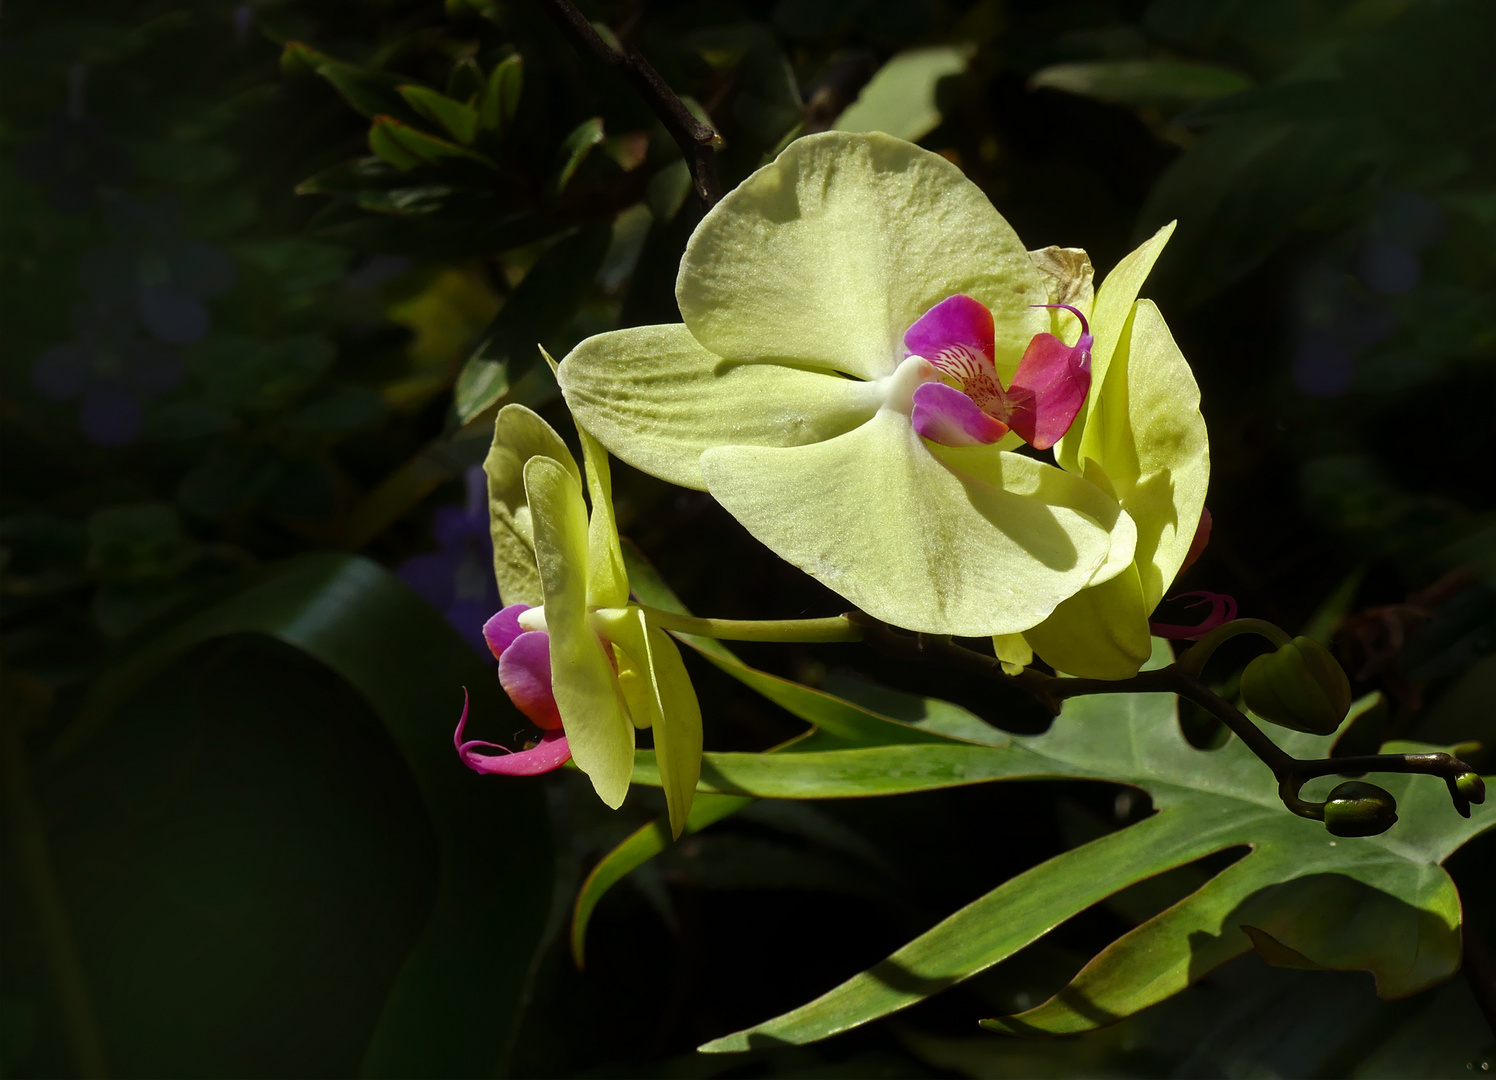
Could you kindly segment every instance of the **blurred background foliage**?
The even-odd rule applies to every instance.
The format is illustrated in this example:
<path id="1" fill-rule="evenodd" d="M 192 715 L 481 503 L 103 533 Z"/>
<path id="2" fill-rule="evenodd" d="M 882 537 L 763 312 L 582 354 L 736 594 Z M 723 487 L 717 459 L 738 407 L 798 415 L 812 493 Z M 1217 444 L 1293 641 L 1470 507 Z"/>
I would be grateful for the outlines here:
<path id="1" fill-rule="evenodd" d="M 1103 784 L 990 785 L 888 800 L 762 805 L 640 867 L 595 912 L 585 972 L 571 966 L 565 932 L 578 883 L 599 856 L 660 810 L 651 790 L 608 814 L 572 774 L 501 783 L 466 774 L 446 745 L 465 682 L 489 739 L 523 728 L 482 664 L 478 625 L 496 605 L 482 500 L 472 481 L 497 406 L 518 400 L 569 428 L 536 341 L 556 356 L 601 329 L 675 319 L 675 266 L 700 212 L 679 149 L 623 80 L 575 51 L 529 0 L 76 0 L 9 3 L 1 29 L 0 250 L 4 734 L 7 837 L 0 888 L 0 1070 L 18 1076 L 110 1071 L 122 1075 L 1458 1076 L 1491 1060 L 1492 1041 L 1464 981 L 1385 1004 L 1362 975 L 1273 969 L 1251 955 L 1145 1015 L 1079 1039 L 1037 1042 L 977 1034 L 974 1019 L 1035 1004 L 1141 915 L 1116 902 L 1090 909 L 999 968 L 904 1014 L 818 1046 L 704 1059 L 694 1045 L 805 1001 L 1016 872 L 1148 810 Z M 1213 440 L 1212 544 L 1185 584 L 1235 594 L 1243 612 L 1331 641 L 1359 688 L 1388 696 L 1353 733 L 1368 748 L 1389 737 L 1496 743 L 1496 485 L 1491 484 L 1496 363 L 1496 117 L 1488 87 L 1496 14 L 1486 0 L 627 0 L 583 7 L 640 51 L 724 136 L 717 164 L 730 186 L 806 131 L 884 129 L 947 155 L 983 187 L 1029 245 L 1085 246 L 1101 271 L 1164 220 L 1182 222 L 1149 287 L 1197 372 Z M 619 522 L 695 610 L 732 618 L 832 613 L 838 600 L 761 550 L 707 498 L 618 467 Z M 1041 730 L 1044 717 L 988 687 L 841 647 L 744 647 L 750 662 L 813 684 L 859 675 L 955 700 L 1014 732 Z M 799 729 L 787 715 L 692 658 L 712 749 L 762 749 Z M 1488 834 L 1451 863 L 1475 931 L 1496 940 L 1496 855 Z"/>

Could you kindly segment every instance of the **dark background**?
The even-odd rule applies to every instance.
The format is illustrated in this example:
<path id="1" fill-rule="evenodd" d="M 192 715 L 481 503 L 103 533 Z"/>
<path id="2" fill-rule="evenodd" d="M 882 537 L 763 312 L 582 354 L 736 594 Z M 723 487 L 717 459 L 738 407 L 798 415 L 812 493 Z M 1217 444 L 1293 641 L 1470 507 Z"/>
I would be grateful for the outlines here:
<path id="1" fill-rule="evenodd" d="M 682 843 L 628 879 L 598 907 L 583 973 L 565 951 L 570 898 L 592 862 L 661 808 L 653 790 L 609 814 L 573 772 L 525 782 L 469 776 L 445 755 L 463 680 L 474 683 L 478 735 L 508 742 L 524 725 L 489 688 L 474 635 L 496 604 L 482 508 L 468 494 L 497 400 L 521 400 L 570 429 L 533 342 L 559 356 L 588 333 L 677 318 L 672 289 L 680 252 L 699 214 L 672 142 L 623 81 L 581 57 L 526 0 L 32 3 L 8 3 L 0 29 L 3 68 L 0 431 L 7 838 L 0 884 L 0 1068 L 8 1075 L 326 1076 L 370 1072 L 541 1075 L 1414 1075 L 1463 1070 L 1491 1043 L 1460 980 L 1404 1003 L 1378 1004 L 1365 976 L 1272 970 L 1250 956 L 1135 1021 L 1079 1039 L 1033 1044 L 977 1036 L 974 1019 L 1035 1002 L 1130 924 L 1125 904 L 1088 910 L 1008 964 L 901 1016 L 818 1046 L 701 1060 L 694 1045 L 804 1002 L 993 886 L 1084 836 L 1146 813 L 1102 785 L 993 785 L 906 798 L 757 810 Z M 915 46 L 969 45 L 965 72 L 908 86 L 940 109 L 918 141 L 959 163 L 1031 246 L 1085 246 L 1101 273 L 1163 221 L 1181 225 L 1144 292 L 1158 302 L 1200 381 L 1212 445 L 1212 544 L 1180 585 L 1234 594 L 1243 613 L 1330 639 L 1359 690 L 1383 689 L 1390 705 L 1359 738 L 1496 739 L 1493 428 L 1496 399 L 1496 119 L 1489 87 L 1496 15 L 1485 0 L 1169 0 L 1077 3 L 785 2 L 587 4 L 707 112 L 726 141 L 717 162 L 730 187 L 796 133 L 828 128 L 888 57 Z M 840 601 L 758 547 L 710 500 L 616 466 L 619 521 L 695 611 L 726 617 L 786 617 L 840 611 Z M 357 165 L 397 83 L 456 89 L 513 54 L 524 58 L 520 103 L 476 159 Z M 416 1059 L 381 1057 L 375 1024 L 454 864 L 475 881 L 453 924 L 472 945 L 472 1017 L 454 1016 Z M 311 553 L 359 553 L 397 572 L 428 605 L 401 592 L 298 639 L 273 604 L 224 616 L 224 597 Z M 1041 730 L 1043 715 L 984 686 L 840 646 L 742 648 L 750 662 L 811 683 L 852 673 L 958 701 L 1015 732 Z M 692 657 L 710 749 L 762 749 L 802 726 Z M 1452 862 L 1471 920 L 1494 936 L 1489 836 Z M 292 41 L 347 64 L 333 79 Z M 350 671 L 380 673 L 391 693 L 372 696 Z M 217 628 L 190 641 L 170 636 L 193 618 Z"/>

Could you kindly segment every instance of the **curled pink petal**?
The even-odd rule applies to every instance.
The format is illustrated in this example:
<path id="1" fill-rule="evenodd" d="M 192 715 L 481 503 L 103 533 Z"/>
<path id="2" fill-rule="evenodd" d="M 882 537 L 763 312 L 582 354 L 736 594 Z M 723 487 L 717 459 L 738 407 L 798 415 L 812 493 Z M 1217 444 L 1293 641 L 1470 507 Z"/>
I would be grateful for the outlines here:
<path id="1" fill-rule="evenodd" d="M 1173 624 L 1150 621 L 1149 626 L 1153 635 L 1169 639 L 1190 639 L 1197 638 L 1221 625 L 1234 620 L 1237 615 L 1237 603 L 1231 596 L 1205 591 L 1192 591 L 1170 598 L 1175 602 L 1188 601 L 1184 606 L 1191 610 L 1208 606 L 1209 610 L 1196 625 Z"/>
<path id="2" fill-rule="evenodd" d="M 520 712 L 537 725 L 548 730 L 561 729 L 562 723 L 553 693 L 548 632 L 530 631 L 522 633 L 510 643 L 500 658 L 498 674 L 500 683 Z"/>
<path id="3" fill-rule="evenodd" d="M 992 314 L 987 307 L 971 297 L 957 294 L 933 306 L 906 331 L 904 341 L 907 354 L 921 356 L 945 374 L 962 383 L 977 376 L 988 376 L 996 387 L 996 373 L 993 365 L 994 325 Z"/>
<path id="4" fill-rule="evenodd" d="M 476 772 L 507 775 L 537 775 L 551 771 L 565 764 L 571 756 L 567 739 L 560 729 L 546 732 L 537 745 L 525 750 L 512 752 L 494 744 L 475 740 L 464 742 L 462 738 L 469 713 L 469 700 L 465 689 L 464 708 L 454 735 L 454 745 L 464 765 Z M 478 753 L 476 748 L 486 748 L 501 751 L 497 754 Z"/>
<path id="5" fill-rule="evenodd" d="M 1207 508 L 1202 507 L 1201 517 L 1195 534 L 1179 572 L 1187 570 L 1200 556 L 1208 545 L 1212 527 L 1212 516 Z"/>
<path id="6" fill-rule="evenodd" d="M 483 635 L 486 643 L 495 657 L 499 659 L 512 642 L 525 632 L 520 626 L 518 621 L 520 614 L 530 609 L 530 605 L 514 604 L 504 608 L 492 616 L 483 626 Z"/>
<path id="7" fill-rule="evenodd" d="M 912 424 L 917 434 L 941 445 L 954 446 L 984 445 L 994 443 L 1008 432 L 1008 426 L 984 413 L 969 396 L 943 383 L 929 382 L 919 386 L 913 396 Z"/>
<path id="8" fill-rule="evenodd" d="M 1085 401 L 1091 382 L 1091 350 L 1093 340 L 1083 315 L 1069 305 L 1033 305 L 1037 307 L 1063 307 L 1081 320 L 1082 332 L 1076 344 L 1071 347 L 1053 334 L 1040 333 L 1031 340 L 1014 375 L 1008 397 L 1010 412 L 1007 419 L 1013 430 L 1036 449 L 1048 449 L 1067 432 Z"/>

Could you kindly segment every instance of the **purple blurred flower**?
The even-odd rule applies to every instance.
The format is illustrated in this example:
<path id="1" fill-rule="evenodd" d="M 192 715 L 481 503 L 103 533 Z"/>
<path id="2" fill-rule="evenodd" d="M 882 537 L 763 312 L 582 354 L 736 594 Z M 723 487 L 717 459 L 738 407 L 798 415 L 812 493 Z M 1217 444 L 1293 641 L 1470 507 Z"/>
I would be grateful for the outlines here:
<path id="1" fill-rule="evenodd" d="M 494 576 L 487 506 L 487 481 L 481 466 L 474 466 L 466 472 L 467 498 L 465 504 L 438 508 L 432 518 L 432 533 L 439 550 L 410 558 L 398 568 L 397 574 L 441 612 L 478 653 L 488 655 L 482 627 L 501 605 Z"/>
<path id="2" fill-rule="evenodd" d="M 108 317 L 91 321 L 84 315 L 73 320 L 82 329 L 81 340 L 58 345 L 42 353 L 32 365 L 32 382 L 45 397 L 62 402 L 81 397 L 80 424 L 88 440 L 102 446 L 123 446 L 135 442 L 144 426 L 144 404 L 179 384 L 185 372 L 178 358 L 162 344 L 140 338 L 111 336 Z"/>

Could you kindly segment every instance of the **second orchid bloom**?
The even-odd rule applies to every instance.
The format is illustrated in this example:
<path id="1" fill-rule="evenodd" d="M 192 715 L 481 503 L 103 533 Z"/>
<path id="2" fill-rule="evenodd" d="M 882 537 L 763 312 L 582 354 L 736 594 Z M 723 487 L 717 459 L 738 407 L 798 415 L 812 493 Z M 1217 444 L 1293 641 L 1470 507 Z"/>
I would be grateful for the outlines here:
<path id="1" fill-rule="evenodd" d="M 636 729 L 651 729 L 673 833 L 683 830 L 699 776 L 702 746 L 700 708 L 675 642 L 632 602 L 613 512 L 607 455 L 585 431 L 580 431 L 591 514 L 583 497 L 584 476 L 561 437 L 535 412 L 510 404 L 497 416 L 493 444 L 486 461 L 496 577 L 505 608 L 486 625 L 484 634 L 499 660 L 500 680 L 520 710 L 546 732 L 535 747 L 511 754 L 484 742 L 463 742 L 461 724 L 456 737 L 464 761 L 477 771 L 514 774 L 547 771 L 570 759 L 588 776 L 602 801 L 615 809 L 623 802 L 633 773 Z"/>

